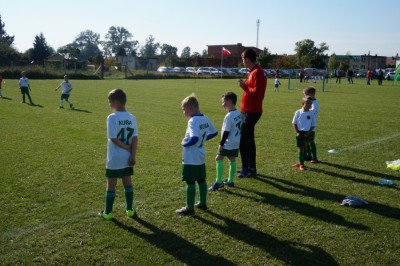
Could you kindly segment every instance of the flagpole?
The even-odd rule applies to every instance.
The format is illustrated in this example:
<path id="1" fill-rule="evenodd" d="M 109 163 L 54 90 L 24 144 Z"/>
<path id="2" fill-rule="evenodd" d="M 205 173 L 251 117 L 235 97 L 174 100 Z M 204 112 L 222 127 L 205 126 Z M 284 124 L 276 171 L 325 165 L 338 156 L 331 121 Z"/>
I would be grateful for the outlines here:
<path id="1" fill-rule="evenodd" d="M 223 61 L 223 57 L 224 51 L 223 53 L 223 49 L 222 47 L 221 54 L 221 71 L 220 69 L 221 73 L 221 78 L 222 80 L 222 75 Z"/>

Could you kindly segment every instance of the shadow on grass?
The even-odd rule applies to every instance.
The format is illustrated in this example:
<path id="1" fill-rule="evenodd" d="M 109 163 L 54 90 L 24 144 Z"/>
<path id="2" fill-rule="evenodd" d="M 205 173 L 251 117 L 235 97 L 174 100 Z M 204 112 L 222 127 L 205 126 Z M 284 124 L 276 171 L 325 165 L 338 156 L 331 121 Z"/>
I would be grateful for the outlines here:
<path id="1" fill-rule="evenodd" d="M 327 200 L 335 202 L 338 204 L 340 204 L 344 198 L 349 195 L 336 194 L 326 191 L 317 189 L 302 185 L 286 180 L 274 177 L 262 175 L 259 175 L 253 178 L 270 185 L 278 189 L 287 193 L 301 195 L 307 197 L 311 197 L 320 200 Z M 362 208 L 379 215 L 386 217 L 395 219 L 400 220 L 400 209 L 381 204 L 370 200 L 366 199 L 370 204 L 362 207 Z M 293 188 L 285 187 L 290 186 Z M 287 186 L 284 186 L 280 184 L 283 184 Z"/>
<path id="2" fill-rule="evenodd" d="M 1 99 L 6 100 L 12 100 L 12 98 L 4 96 L 2 96 L 1 98 L 0 96 L 0 101 Z"/>
<path id="3" fill-rule="evenodd" d="M 343 165 L 331 163 L 329 162 L 319 162 L 322 164 L 326 165 L 343 170 L 355 172 L 355 173 L 369 176 L 378 178 L 393 179 L 399 179 L 399 177 L 394 175 L 390 175 L 382 173 L 375 172 L 363 169 L 360 169 Z"/>
<path id="4" fill-rule="evenodd" d="M 212 255 L 183 238 L 171 232 L 162 230 L 152 224 L 137 217 L 134 220 L 153 233 L 144 233 L 133 227 L 122 223 L 114 219 L 112 221 L 119 227 L 127 231 L 140 237 L 154 246 L 163 250 L 168 253 L 181 262 L 188 265 L 236 265 L 225 258 Z"/>
<path id="5" fill-rule="evenodd" d="M 353 223 L 345 220 L 343 217 L 326 209 L 310 205 L 310 204 L 300 202 L 268 193 L 255 191 L 239 187 L 236 188 L 246 192 L 253 193 L 261 197 L 261 202 L 271 205 L 279 209 L 285 210 L 289 210 L 298 214 L 322 221 L 330 224 L 334 224 L 357 230 L 369 230 L 369 227 L 362 224 Z M 256 202 L 260 202 L 260 199 L 255 197 L 249 196 L 234 192 L 230 190 L 226 192 L 232 194 L 252 200 Z"/>
<path id="6" fill-rule="evenodd" d="M 27 104 L 32 107 L 44 108 L 44 106 L 43 105 L 32 103 L 34 104 Z"/>
<path id="7" fill-rule="evenodd" d="M 272 236 L 229 218 L 220 215 L 210 211 L 207 211 L 210 215 L 224 222 L 224 224 L 218 224 L 199 216 L 195 216 L 195 218 L 207 225 L 214 227 L 223 233 L 239 241 L 242 241 L 251 246 L 259 248 L 270 254 L 275 258 L 280 260 L 289 265 L 338 265 L 334 258 L 320 247 L 295 242 L 280 240 Z"/>
<path id="8" fill-rule="evenodd" d="M 88 113 L 92 113 L 92 112 L 87 110 L 75 108 L 71 109 L 68 110 L 72 111 L 81 112 Z"/>

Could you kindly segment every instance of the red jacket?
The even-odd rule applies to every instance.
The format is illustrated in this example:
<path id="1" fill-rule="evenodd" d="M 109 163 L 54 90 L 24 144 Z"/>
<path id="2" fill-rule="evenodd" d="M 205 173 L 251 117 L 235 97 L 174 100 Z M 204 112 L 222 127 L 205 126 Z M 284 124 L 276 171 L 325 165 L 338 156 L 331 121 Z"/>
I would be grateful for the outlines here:
<path id="1" fill-rule="evenodd" d="M 255 65 L 251 70 L 245 83 L 245 86 L 241 89 L 243 89 L 241 104 L 241 112 L 250 113 L 263 113 L 262 104 L 265 93 L 267 83 L 267 79 L 263 69 L 259 65 Z"/>

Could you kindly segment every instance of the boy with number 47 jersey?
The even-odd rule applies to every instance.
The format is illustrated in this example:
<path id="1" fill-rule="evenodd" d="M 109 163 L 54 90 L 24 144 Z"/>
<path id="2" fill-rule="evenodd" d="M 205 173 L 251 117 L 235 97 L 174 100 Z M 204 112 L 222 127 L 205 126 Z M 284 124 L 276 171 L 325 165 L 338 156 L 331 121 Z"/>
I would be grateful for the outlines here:
<path id="1" fill-rule="evenodd" d="M 135 211 L 133 207 L 133 189 L 131 181 L 131 177 L 133 174 L 133 167 L 136 162 L 136 154 L 138 138 L 138 133 L 136 119 L 133 115 L 126 111 L 125 107 L 126 101 L 126 93 L 121 89 L 114 89 L 109 93 L 108 98 L 110 106 L 113 112 L 107 118 L 107 135 L 108 139 L 107 150 L 107 157 L 106 170 L 107 184 L 105 206 L 104 211 L 100 212 L 99 216 L 107 220 L 112 219 L 112 210 L 115 197 L 115 189 L 118 178 L 122 178 L 122 182 L 124 187 L 126 208 L 126 213 L 128 217 L 132 217 L 135 215 Z"/>

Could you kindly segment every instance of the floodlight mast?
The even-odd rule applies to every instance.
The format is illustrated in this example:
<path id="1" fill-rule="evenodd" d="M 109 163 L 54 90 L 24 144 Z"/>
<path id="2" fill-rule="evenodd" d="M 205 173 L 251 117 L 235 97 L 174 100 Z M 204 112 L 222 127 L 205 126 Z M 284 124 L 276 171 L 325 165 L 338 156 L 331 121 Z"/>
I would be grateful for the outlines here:
<path id="1" fill-rule="evenodd" d="M 257 29 L 257 33 L 256 44 L 256 48 L 258 48 L 259 44 L 259 29 L 261 20 L 259 19 L 256 20 Z"/>

